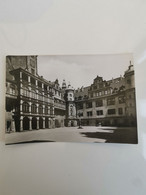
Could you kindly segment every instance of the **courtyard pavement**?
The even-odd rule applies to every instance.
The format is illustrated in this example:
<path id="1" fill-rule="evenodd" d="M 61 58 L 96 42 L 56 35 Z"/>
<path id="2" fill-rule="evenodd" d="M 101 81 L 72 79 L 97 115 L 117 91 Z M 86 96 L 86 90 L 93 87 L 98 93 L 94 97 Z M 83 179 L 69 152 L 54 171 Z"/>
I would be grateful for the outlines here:
<path id="1" fill-rule="evenodd" d="M 117 130 L 120 130 L 116 127 L 102 127 L 88 126 L 84 126 L 83 129 L 78 129 L 78 127 L 64 127 L 52 129 L 43 129 L 28 131 L 19 132 L 7 133 L 5 135 L 5 143 L 8 144 L 20 143 L 31 142 L 37 142 L 41 141 L 52 142 L 78 142 L 95 143 L 99 142 L 102 143 L 107 142 L 111 142 L 107 139 L 115 137 L 114 136 L 114 133 L 117 137 Z M 131 132 L 131 128 L 126 128 L 122 128 L 122 130 L 123 134 L 128 131 L 129 133 L 129 129 L 130 129 Z M 116 141 L 110 141 L 113 142 L 117 142 L 118 144 L 118 140 Z"/>

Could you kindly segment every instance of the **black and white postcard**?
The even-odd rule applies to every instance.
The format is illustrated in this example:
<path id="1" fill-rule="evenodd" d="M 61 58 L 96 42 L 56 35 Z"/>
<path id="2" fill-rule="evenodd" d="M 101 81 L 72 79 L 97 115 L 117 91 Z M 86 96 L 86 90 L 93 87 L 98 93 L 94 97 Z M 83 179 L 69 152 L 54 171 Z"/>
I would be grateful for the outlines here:
<path id="1" fill-rule="evenodd" d="M 6 116 L 5 143 L 10 144 L 36 142 L 73 142 L 96 143 L 129 143 L 134 144 L 138 143 L 137 132 L 136 96 L 135 91 L 135 78 L 134 63 L 132 54 L 118 54 L 114 55 L 72 55 L 24 56 L 6 56 Z"/>

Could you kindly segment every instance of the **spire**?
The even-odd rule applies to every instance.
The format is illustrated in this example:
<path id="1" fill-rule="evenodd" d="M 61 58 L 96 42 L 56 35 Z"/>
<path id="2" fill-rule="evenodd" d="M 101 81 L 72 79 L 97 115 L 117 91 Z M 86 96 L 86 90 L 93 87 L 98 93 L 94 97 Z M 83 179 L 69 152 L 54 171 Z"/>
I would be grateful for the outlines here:
<path id="1" fill-rule="evenodd" d="M 64 78 L 62 84 L 62 89 L 66 89 L 66 83 Z"/>

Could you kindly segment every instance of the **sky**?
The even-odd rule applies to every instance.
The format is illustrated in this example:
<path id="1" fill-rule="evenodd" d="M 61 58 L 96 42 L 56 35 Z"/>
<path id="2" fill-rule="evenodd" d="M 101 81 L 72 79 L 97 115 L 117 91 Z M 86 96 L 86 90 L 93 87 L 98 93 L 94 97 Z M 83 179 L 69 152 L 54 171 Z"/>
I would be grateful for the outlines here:
<path id="1" fill-rule="evenodd" d="M 38 56 L 38 75 L 43 76 L 46 80 L 54 82 L 57 78 L 62 86 L 62 82 L 64 78 L 68 86 L 69 82 L 75 89 L 88 86 L 92 84 L 94 79 L 98 76 L 96 75 L 103 77 L 104 80 L 110 80 L 110 79 L 119 77 L 121 75 L 123 76 L 125 71 L 127 70 L 131 60 L 133 66 L 133 56 L 130 52 L 126 54 L 106 55 L 54 55 Z"/>

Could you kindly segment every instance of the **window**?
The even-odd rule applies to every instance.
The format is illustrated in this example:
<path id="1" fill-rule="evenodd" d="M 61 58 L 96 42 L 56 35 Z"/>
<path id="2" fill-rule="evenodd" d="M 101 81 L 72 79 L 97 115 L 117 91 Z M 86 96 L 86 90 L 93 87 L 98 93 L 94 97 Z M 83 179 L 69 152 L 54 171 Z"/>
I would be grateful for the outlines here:
<path id="1" fill-rule="evenodd" d="M 37 106 L 34 104 L 32 104 L 31 107 L 31 112 L 33 113 L 37 113 Z"/>
<path id="2" fill-rule="evenodd" d="M 40 104 L 39 107 L 39 114 L 43 114 L 43 108 Z"/>
<path id="3" fill-rule="evenodd" d="M 80 96 L 79 95 L 78 100 L 82 100 L 82 96 Z"/>
<path id="4" fill-rule="evenodd" d="M 108 91 L 106 89 L 105 94 L 106 96 L 108 92 Z"/>
<path id="5" fill-rule="evenodd" d="M 102 92 L 99 92 L 99 96 L 103 95 L 102 94 Z"/>
<path id="6" fill-rule="evenodd" d="M 103 110 L 98 110 L 97 112 L 96 110 L 97 116 L 102 115 L 103 115 Z"/>
<path id="7" fill-rule="evenodd" d="M 25 101 L 22 105 L 22 109 L 24 113 L 28 113 L 29 111 L 29 104 L 26 102 Z"/>
<path id="8" fill-rule="evenodd" d="M 116 110 L 114 109 L 108 109 L 108 115 L 111 115 L 116 114 Z"/>
<path id="9" fill-rule="evenodd" d="M 50 114 L 53 115 L 53 107 L 51 105 L 50 110 Z"/>
<path id="10" fill-rule="evenodd" d="M 83 116 L 83 112 L 79 112 L 78 115 L 80 117 L 82 117 Z"/>
<path id="11" fill-rule="evenodd" d="M 96 107 L 100 107 L 103 106 L 103 101 L 101 100 L 97 100 L 96 103 Z"/>
<path id="12" fill-rule="evenodd" d="M 119 104 L 125 103 L 125 96 L 121 96 L 117 99 L 119 100 Z"/>
<path id="13" fill-rule="evenodd" d="M 114 105 L 115 103 L 115 98 L 111 98 L 107 99 L 107 105 Z"/>
<path id="14" fill-rule="evenodd" d="M 87 102 L 86 104 L 86 108 L 92 108 L 92 102 Z"/>
<path id="15" fill-rule="evenodd" d="M 11 95 L 15 95 L 15 86 L 11 85 L 10 86 L 10 93 Z"/>
<path id="16" fill-rule="evenodd" d="M 48 114 L 48 106 L 45 106 L 45 114 Z"/>
<path id="17" fill-rule="evenodd" d="M 123 109 L 122 108 L 118 108 L 118 111 L 119 115 L 123 115 Z"/>
<path id="18" fill-rule="evenodd" d="M 83 109 L 83 103 L 81 103 L 77 105 L 77 109 Z"/>
<path id="19" fill-rule="evenodd" d="M 37 99 L 37 96 L 35 90 L 31 90 L 31 98 L 36 99 Z"/>
<path id="20" fill-rule="evenodd" d="M 23 85 L 22 91 L 22 95 L 28 97 L 29 97 L 30 93 L 28 88 L 24 86 Z"/>
<path id="21" fill-rule="evenodd" d="M 87 111 L 87 115 L 88 117 L 92 116 L 92 111 L 88 112 Z"/>

